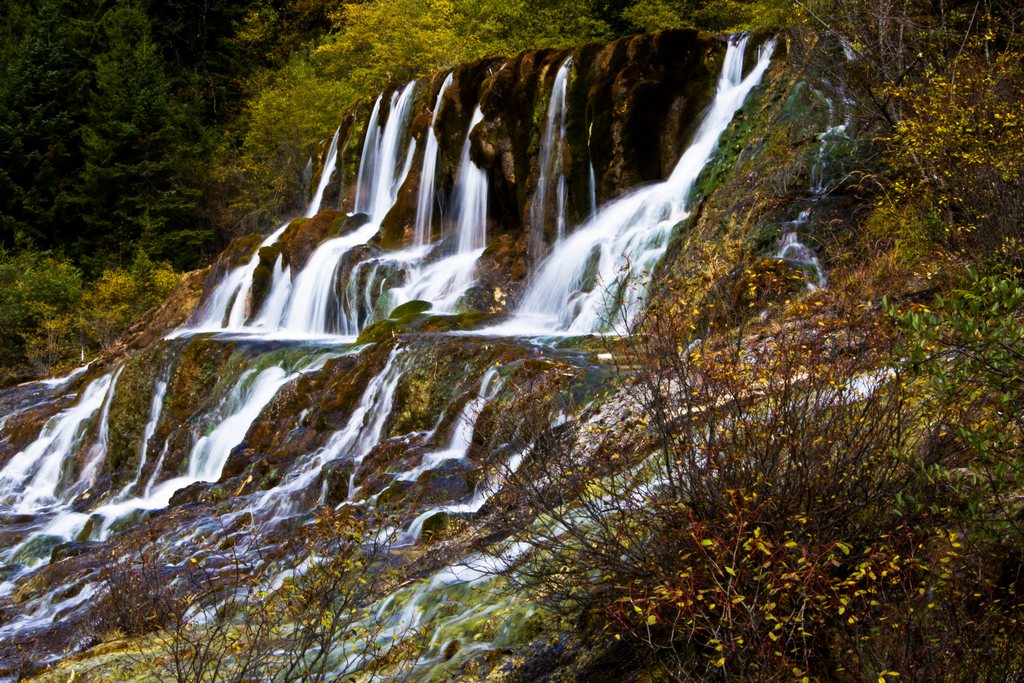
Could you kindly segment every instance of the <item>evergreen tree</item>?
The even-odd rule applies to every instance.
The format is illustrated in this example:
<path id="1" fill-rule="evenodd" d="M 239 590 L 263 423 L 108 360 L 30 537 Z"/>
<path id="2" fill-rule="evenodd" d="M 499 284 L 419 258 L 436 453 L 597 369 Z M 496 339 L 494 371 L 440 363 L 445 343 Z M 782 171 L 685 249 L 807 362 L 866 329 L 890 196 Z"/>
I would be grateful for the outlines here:
<path id="1" fill-rule="evenodd" d="M 73 235 L 75 222 L 70 196 L 83 161 L 79 152 L 79 130 L 86 116 L 86 93 L 90 84 L 90 66 L 77 49 L 75 30 L 67 3 L 60 0 L 45 0 L 40 6 L 24 39 L 16 51 L 0 89 L 0 244 L 13 245 L 16 236 L 48 248 L 64 243 Z"/>
<path id="2" fill-rule="evenodd" d="M 86 265 L 96 269 L 99 259 L 114 257 L 122 261 L 134 252 L 132 245 L 139 243 L 146 252 L 159 258 L 172 258 L 195 244 L 176 245 L 175 234 L 184 229 L 189 243 L 193 242 L 189 226 L 196 195 L 178 175 L 174 162 L 183 131 L 160 53 L 151 38 L 149 18 L 140 9 L 124 3 L 107 11 L 102 20 L 103 51 L 95 57 L 96 87 L 90 99 L 88 124 L 83 130 L 83 151 L 85 162 L 78 191 L 84 229 L 78 238 L 78 252 Z"/>

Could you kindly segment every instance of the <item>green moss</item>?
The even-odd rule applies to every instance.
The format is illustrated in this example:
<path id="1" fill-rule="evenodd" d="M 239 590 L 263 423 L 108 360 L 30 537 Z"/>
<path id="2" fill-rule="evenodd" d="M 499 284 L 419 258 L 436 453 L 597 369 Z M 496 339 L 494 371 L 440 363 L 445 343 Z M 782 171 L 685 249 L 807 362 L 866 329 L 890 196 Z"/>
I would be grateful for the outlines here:
<path id="1" fill-rule="evenodd" d="M 159 345 L 129 359 L 122 367 L 110 405 L 108 422 L 109 438 L 105 467 L 112 479 L 114 487 L 122 486 L 132 476 L 137 468 L 144 430 L 150 416 L 152 398 L 160 372 L 167 362 L 165 355 L 166 347 Z"/>
<path id="2" fill-rule="evenodd" d="M 393 309 L 388 316 L 391 319 L 399 320 L 408 319 L 420 314 L 427 313 L 433 306 L 431 302 L 420 300 L 411 300 Z"/>
<path id="3" fill-rule="evenodd" d="M 64 538 L 57 536 L 43 535 L 39 535 L 32 538 L 19 548 L 12 558 L 10 563 L 17 564 L 28 564 L 51 556 L 53 550 L 64 542 Z"/>
<path id="4" fill-rule="evenodd" d="M 702 171 L 694 184 L 688 202 L 691 206 L 701 197 L 707 196 L 723 183 L 745 149 L 755 140 L 758 134 L 770 129 L 770 122 L 764 120 L 762 107 L 765 90 L 763 86 L 754 89 L 741 109 L 737 113 L 719 141 L 718 149 L 711 161 Z"/>

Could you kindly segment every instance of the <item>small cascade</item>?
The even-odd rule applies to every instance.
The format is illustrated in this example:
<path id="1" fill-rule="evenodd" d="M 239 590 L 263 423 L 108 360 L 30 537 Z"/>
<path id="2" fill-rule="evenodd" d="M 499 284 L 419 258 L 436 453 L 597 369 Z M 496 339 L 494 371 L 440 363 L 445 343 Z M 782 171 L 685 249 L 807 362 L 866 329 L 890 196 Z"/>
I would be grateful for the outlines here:
<path id="1" fill-rule="evenodd" d="M 260 262 L 259 250 L 275 244 L 290 224 L 290 220 L 285 222 L 263 240 L 246 264 L 232 271 L 219 283 L 199 314 L 192 330 L 201 331 L 224 329 L 238 329 L 244 327 L 252 312 L 250 300 L 254 274 Z M 317 188 L 305 212 L 305 217 L 315 216 L 320 209 L 324 193 L 336 168 L 340 130 L 339 128 L 332 139 Z M 290 291 L 292 279 L 276 272 L 272 282 L 270 299 L 281 298 L 280 290 Z M 258 324 L 266 324 L 267 315 L 261 312 Z"/>
<path id="2" fill-rule="evenodd" d="M 87 386 L 76 404 L 50 419 L 44 426 L 38 438 L 24 450 L 14 455 L 0 473 L 0 501 L 22 512 L 35 512 L 40 506 L 57 502 L 60 482 L 72 465 L 79 446 L 94 416 L 104 406 L 113 378 L 113 372 L 96 379 Z"/>
<path id="3" fill-rule="evenodd" d="M 485 172 L 478 167 L 471 159 L 471 132 L 483 119 L 483 112 L 478 104 L 475 110 L 468 128 L 460 159 L 459 169 L 454 189 L 457 217 L 457 254 L 464 254 L 484 249 L 487 243 L 487 208 L 488 180 Z"/>
<path id="4" fill-rule="evenodd" d="M 326 445 L 293 470 L 281 484 L 261 494 L 250 507 L 254 511 L 273 512 L 280 518 L 294 511 L 295 503 L 321 474 L 324 465 L 343 457 L 352 459 L 358 465 L 380 440 L 384 424 L 391 412 L 394 394 L 405 368 L 403 360 L 403 351 L 397 346 L 389 356 L 383 368 L 368 384 L 344 427 L 333 435 Z"/>
<path id="5" fill-rule="evenodd" d="M 826 128 L 818 135 L 819 145 L 810 169 L 810 200 L 806 205 L 813 208 L 816 204 L 825 200 L 833 188 L 835 172 L 829 168 L 834 148 L 845 141 L 849 141 L 848 132 L 852 122 L 852 115 L 847 100 L 842 103 L 845 113 L 840 121 L 833 99 L 816 90 L 815 94 L 827 108 Z M 815 252 L 801 240 L 801 235 L 808 234 L 811 208 L 804 208 L 796 220 L 782 223 L 779 243 L 773 256 L 796 266 L 807 275 L 807 287 L 811 290 L 823 289 L 828 287 L 827 276 Z"/>
<path id="6" fill-rule="evenodd" d="M 287 304 L 292 292 L 292 279 L 290 266 L 284 265 L 284 254 L 279 254 L 272 272 L 271 286 L 270 291 L 253 325 L 259 328 L 274 327 L 283 317 Z"/>
<path id="7" fill-rule="evenodd" d="M 99 533 L 99 538 L 105 538 L 112 524 L 119 519 L 136 511 L 160 509 L 167 506 L 175 492 L 198 482 L 217 482 L 230 454 L 244 439 L 265 408 L 284 387 L 302 375 L 320 370 L 328 360 L 339 355 L 332 353 L 319 353 L 308 357 L 290 371 L 284 364 L 270 366 L 262 370 L 253 369 L 245 372 L 231 390 L 219 408 L 221 416 L 208 433 L 197 440 L 191 449 L 185 474 L 155 483 L 160 474 L 162 455 L 144 492 L 138 497 L 117 499 L 96 509 L 91 513 L 103 520 Z M 160 411 L 155 397 L 162 392 L 158 382 L 155 393 L 151 418 Z M 78 519 L 80 526 L 70 528 L 75 534 L 84 524 L 86 519 Z M 54 534 L 52 527 L 47 533 Z"/>
<path id="8" fill-rule="evenodd" d="M 250 298 L 253 281 L 253 276 L 260 263 L 259 250 L 265 247 L 273 245 L 285 231 L 290 222 L 286 222 L 264 240 L 245 266 L 241 270 L 239 285 L 227 318 L 226 327 L 230 329 L 235 329 L 243 327 L 249 315 L 251 304 Z"/>
<path id="9" fill-rule="evenodd" d="M 381 132 L 379 123 L 383 92 L 377 98 L 371 112 L 368 122 L 357 175 L 357 183 L 354 209 L 355 213 L 369 213 L 372 206 L 372 192 L 376 185 L 374 180 L 378 172 L 377 165 L 377 157 L 379 153 Z"/>
<path id="10" fill-rule="evenodd" d="M 444 663 L 454 651 L 461 658 L 508 646 L 514 641 L 516 626 L 526 619 L 531 608 L 518 606 L 509 594 L 501 595 L 499 575 L 515 565 L 531 548 L 525 542 L 510 543 L 493 555 L 478 554 L 472 555 L 435 573 L 428 579 L 400 589 L 380 602 L 371 616 L 373 623 L 387 626 L 375 636 L 378 643 L 385 648 L 393 647 L 414 634 L 429 633 L 426 649 L 414 664 L 414 671 L 423 674 L 433 666 Z M 501 611 L 507 616 L 489 639 L 481 639 L 479 625 L 489 616 Z M 331 674 L 341 675 L 353 669 L 337 668 Z M 451 642 L 461 646 L 445 655 Z M 428 675 L 423 675 L 425 681 L 433 678 Z M 346 657 L 345 663 L 351 665 Z"/>
<path id="11" fill-rule="evenodd" d="M 394 259 L 406 259 L 410 272 L 408 284 L 388 292 L 394 304 L 417 299 L 433 302 L 433 313 L 453 313 L 462 297 L 475 281 L 476 265 L 487 244 L 488 179 L 486 173 L 471 160 L 471 132 L 483 119 L 483 112 L 478 104 L 471 119 L 462 150 L 459 168 L 453 192 L 455 209 L 455 253 L 437 261 L 421 266 L 419 262 L 423 255 L 423 250 L 393 255 Z"/>
<path id="12" fill-rule="evenodd" d="M 62 387 L 83 374 L 91 367 L 92 361 L 74 370 L 68 374 L 60 377 L 39 380 L 38 383 L 54 389 Z"/>
<path id="13" fill-rule="evenodd" d="M 427 131 L 425 148 L 418 195 L 414 234 L 414 246 L 423 247 L 430 242 L 432 234 L 434 207 L 436 194 L 436 176 L 440 150 L 438 140 L 434 130 L 440 110 L 444 95 L 453 82 L 454 78 L 454 72 L 448 74 L 441 87 L 435 102 L 430 126 Z"/>
<path id="14" fill-rule="evenodd" d="M 75 486 L 80 490 L 87 487 L 93 483 L 97 474 L 105 459 L 108 451 L 110 426 L 109 415 L 112 402 L 114 398 L 118 381 L 124 368 L 121 366 L 115 371 L 109 387 L 100 413 L 98 434 L 96 439 L 89 449 L 80 475 Z"/>
<path id="15" fill-rule="evenodd" d="M 405 279 L 411 267 L 411 262 L 404 262 L 399 258 L 384 256 L 358 262 L 349 270 L 346 287 L 341 300 L 341 318 L 339 324 L 339 333 L 355 336 L 368 324 L 382 317 L 386 317 L 392 308 L 389 288 Z"/>
<path id="16" fill-rule="evenodd" d="M 598 210 L 595 172 L 592 159 L 589 164 L 589 187 L 590 209 L 590 217 L 596 215 Z"/>
<path id="17" fill-rule="evenodd" d="M 479 512 L 492 497 L 497 494 L 501 487 L 506 475 L 513 474 L 518 470 L 526 455 L 525 451 L 515 455 L 500 467 L 496 468 L 493 474 L 477 485 L 472 495 L 465 501 L 433 507 L 421 513 L 409 524 L 408 528 L 398 534 L 394 543 L 396 547 L 409 546 L 420 542 L 426 522 L 438 514 L 444 514 L 473 515 Z"/>
<path id="18" fill-rule="evenodd" d="M 537 187 L 532 206 L 532 218 L 529 239 L 529 251 L 532 261 L 538 261 L 543 256 L 545 228 L 553 212 L 556 226 L 556 242 L 560 242 L 566 234 L 567 186 L 564 168 L 563 152 L 566 141 L 567 103 L 567 87 L 572 61 L 571 55 L 559 68 L 551 92 L 539 155 Z M 554 206 L 549 205 L 552 183 L 554 187 Z"/>
<path id="19" fill-rule="evenodd" d="M 355 213 L 365 213 L 378 223 L 394 203 L 395 197 L 411 166 L 415 150 L 415 142 L 406 136 L 417 81 L 410 81 L 402 90 L 392 93 L 386 123 L 382 126 L 380 122 L 383 94 L 377 98 L 369 120 L 358 172 L 355 206 Z M 401 154 L 403 147 L 409 148 L 405 158 Z"/>
<path id="20" fill-rule="evenodd" d="M 832 149 L 837 145 L 848 140 L 848 132 L 852 122 L 852 114 L 849 107 L 845 107 L 846 111 L 841 121 L 837 122 L 837 114 L 835 104 L 831 98 L 824 97 L 825 103 L 828 109 L 828 123 L 826 128 L 819 136 L 819 145 L 816 157 L 811 167 L 811 193 L 816 199 L 826 196 L 832 189 L 830 185 L 829 163 Z"/>
<path id="21" fill-rule="evenodd" d="M 492 367 L 483 376 L 477 396 L 464 406 L 455 423 L 447 448 L 424 454 L 418 466 L 395 477 L 396 481 L 415 482 L 426 472 L 437 468 L 447 462 L 467 459 L 479 416 L 486 405 L 496 397 L 504 385 L 496 367 Z M 408 528 L 398 533 L 394 541 L 396 547 L 410 546 L 419 542 L 426 522 L 435 515 L 444 513 L 461 514 L 476 514 L 500 487 L 500 478 L 486 479 L 478 485 L 469 499 L 461 502 L 432 507 L 421 513 L 411 522 Z M 513 472 L 519 467 L 525 454 L 520 454 L 510 459 L 503 472 Z"/>
<path id="22" fill-rule="evenodd" d="M 394 395 L 405 368 L 399 361 L 401 351 L 397 346 L 392 352 L 382 372 L 370 383 L 344 429 L 335 434 L 325 447 L 327 459 L 332 460 L 343 455 L 353 460 L 355 465 L 349 484 L 348 498 L 352 500 L 359 491 L 354 485 L 354 479 L 359 467 L 366 456 L 380 441 L 384 425 L 392 410 Z"/>
<path id="23" fill-rule="evenodd" d="M 276 326 L 266 319 L 267 329 L 279 329 L 295 336 L 352 333 L 351 326 L 343 323 L 336 287 L 338 270 L 343 258 L 352 248 L 364 244 L 379 231 L 380 224 L 396 200 L 398 191 L 409 173 L 415 151 L 415 142 L 409 136 L 409 123 L 416 81 L 412 81 L 392 97 L 393 106 L 382 130 L 375 122 L 380 106 L 375 106 L 367 136 L 360 168 L 360 187 L 357 193 L 357 209 L 369 214 L 369 221 L 351 233 L 328 240 L 321 244 L 295 279 L 280 321 Z M 407 147 L 404 160 L 401 151 Z"/>
<path id="24" fill-rule="evenodd" d="M 163 413 L 164 401 L 169 383 L 168 372 L 165 370 L 157 381 L 151 402 L 148 418 L 142 434 L 138 454 L 138 463 L 135 476 L 131 482 L 127 483 L 115 497 L 114 501 L 122 501 L 129 497 L 132 490 L 137 488 L 142 482 L 142 477 L 148 460 L 149 450 L 149 443 L 156 431 L 160 418 Z M 153 470 L 155 475 L 158 470 Z"/>
<path id="25" fill-rule="evenodd" d="M 204 481 L 212 482 L 217 480 L 232 449 L 240 443 L 265 406 L 274 398 L 282 387 L 296 377 L 299 373 L 289 373 L 281 366 L 273 366 L 261 371 L 251 370 L 245 373 L 226 400 L 222 410 L 225 417 L 209 434 L 201 437 L 194 446 L 189 457 L 186 477 L 189 483 Z"/>
<path id="26" fill-rule="evenodd" d="M 236 330 L 245 327 L 251 313 L 253 276 L 259 263 L 259 250 L 277 243 L 290 224 L 289 219 L 268 235 L 259 246 L 246 264 L 230 271 L 215 289 L 199 315 L 194 330 L 199 331 L 226 329 Z M 340 129 L 335 131 L 321 177 L 304 215 L 308 218 L 317 214 L 324 199 L 324 195 L 338 162 L 338 139 Z M 286 293 L 291 290 L 291 276 L 285 279 L 284 273 L 275 272 L 271 282 L 270 297 L 284 289 Z M 260 313 L 259 323 L 265 325 L 267 315 Z"/>
<path id="27" fill-rule="evenodd" d="M 823 268 L 818 258 L 812 249 L 800 241 L 800 231 L 807 224 L 810 211 L 804 209 L 797 220 L 786 224 L 775 257 L 797 266 L 808 275 L 807 286 L 809 290 L 825 289 L 829 285 Z"/>
<path id="28" fill-rule="evenodd" d="M 336 322 L 333 318 L 336 313 L 336 302 L 335 283 L 338 266 L 342 257 L 353 248 L 365 243 L 378 231 L 379 226 L 371 222 L 351 233 L 325 241 L 312 255 L 305 267 L 295 279 L 279 328 L 297 335 L 311 335 L 338 332 Z"/>
<path id="29" fill-rule="evenodd" d="M 333 176 L 337 163 L 340 128 L 336 131 L 331 141 L 321 174 L 318 186 L 312 197 L 304 215 L 305 217 L 310 218 L 316 215 L 320 211 L 324 194 Z"/>
<path id="30" fill-rule="evenodd" d="M 447 448 L 429 453 L 423 455 L 420 465 L 397 476 L 395 480 L 414 482 L 425 472 L 434 469 L 445 462 L 455 460 L 464 460 L 467 456 L 470 448 L 478 417 L 485 406 L 497 395 L 503 384 L 498 375 L 498 369 L 492 366 L 483 376 L 477 396 L 465 405 L 456 420 L 449 440 Z"/>
<path id="31" fill-rule="evenodd" d="M 713 104 L 705 115 L 693 140 L 666 181 L 640 189 L 606 205 L 591 219 L 578 228 L 551 253 L 533 279 L 514 319 L 495 330 L 505 333 L 539 334 L 564 332 L 591 333 L 609 329 L 615 321 L 627 322 L 634 317 L 645 294 L 645 280 L 662 256 L 674 227 L 687 216 L 691 190 L 699 175 L 717 149 L 718 141 L 752 89 L 759 84 L 769 65 L 775 42 L 773 38 L 762 46 L 756 66 L 747 76 L 743 77 L 743 59 L 748 38 L 744 36 L 729 43 Z"/>

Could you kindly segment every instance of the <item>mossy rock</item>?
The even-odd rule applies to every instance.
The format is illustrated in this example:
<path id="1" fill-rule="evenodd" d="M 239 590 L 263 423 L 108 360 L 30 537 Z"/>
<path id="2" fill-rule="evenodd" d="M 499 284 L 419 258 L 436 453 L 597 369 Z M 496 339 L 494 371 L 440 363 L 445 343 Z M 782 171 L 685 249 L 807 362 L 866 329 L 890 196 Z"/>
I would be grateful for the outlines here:
<path id="1" fill-rule="evenodd" d="M 420 300 L 411 300 L 400 305 L 393 309 L 388 316 L 390 319 L 399 320 L 407 319 L 427 312 L 432 309 L 433 305 L 431 302 Z"/>
<path id="2" fill-rule="evenodd" d="M 348 458 L 327 463 L 322 470 L 322 478 L 324 486 L 324 504 L 334 507 L 344 502 L 348 499 L 350 479 L 355 469 L 355 463 Z"/>
<path id="3" fill-rule="evenodd" d="M 429 517 L 423 522 L 422 529 L 422 539 L 426 542 L 439 541 L 452 526 L 452 516 L 447 512 L 439 511 Z"/>
<path id="4" fill-rule="evenodd" d="M 288 262 L 293 272 L 297 272 L 305 266 L 309 258 L 316 249 L 324 240 L 337 234 L 340 227 L 348 217 L 334 209 L 326 209 L 321 211 L 311 218 L 300 218 L 292 221 L 282 235 L 278 243 L 279 247 L 285 254 Z"/>
<path id="5" fill-rule="evenodd" d="M 391 318 L 379 321 L 368 326 L 362 331 L 357 341 L 358 345 L 381 342 L 399 335 L 417 333 L 440 333 L 471 330 L 492 317 L 489 313 L 474 311 L 469 311 L 462 313 L 447 315 L 414 314 L 398 319 Z"/>
<path id="6" fill-rule="evenodd" d="M 366 225 L 370 220 L 370 216 L 365 213 L 356 213 L 351 215 L 342 216 L 336 219 L 332 224 L 329 236 L 334 237 L 346 235 Z"/>
<path id="7" fill-rule="evenodd" d="M 116 487 L 128 482 L 137 472 L 145 428 L 151 415 L 153 398 L 157 383 L 165 370 L 173 361 L 174 347 L 163 342 L 129 358 L 122 367 L 109 408 L 109 437 L 104 469 Z"/>
<path id="8" fill-rule="evenodd" d="M 43 535 L 41 534 L 30 539 L 12 556 L 11 562 L 17 564 L 26 564 L 39 559 L 48 557 L 52 554 L 53 550 L 65 542 L 63 538 L 57 536 Z"/>
<path id="9" fill-rule="evenodd" d="M 72 542 L 63 543 L 53 548 L 50 557 L 50 563 L 53 564 L 65 559 L 76 557 L 89 553 L 96 549 L 100 545 L 96 542 L 90 541 L 70 541 Z"/>
<path id="10" fill-rule="evenodd" d="M 265 238 L 261 233 L 251 233 L 234 239 L 229 245 L 221 254 L 218 260 L 218 264 L 222 266 L 225 271 L 239 267 L 249 260 Z"/>

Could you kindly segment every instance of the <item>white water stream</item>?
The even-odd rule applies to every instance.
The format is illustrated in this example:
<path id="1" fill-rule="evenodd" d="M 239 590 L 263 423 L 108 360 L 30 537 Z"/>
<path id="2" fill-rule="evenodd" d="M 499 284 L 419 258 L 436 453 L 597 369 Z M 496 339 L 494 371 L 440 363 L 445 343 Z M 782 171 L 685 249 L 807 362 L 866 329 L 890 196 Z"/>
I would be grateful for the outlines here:
<path id="1" fill-rule="evenodd" d="M 561 241 L 566 234 L 567 212 L 567 184 L 564 168 L 564 146 L 566 142 L 567 107 L 567 90 L 572 61 L 571 55 L 559 68 L 551 92 L 539 154 L 537 188 L 533 199 L 529 245 L 530 258 L 536 262 L 544 255 L 544 229 L 553 213 L 556 228 L 556 243 Z M 554 195 L 553 203 L 549 203 L 549 195 Z"/>
<path id="2" fill-rule="evenodd" d="M 716 150 L 719 140 L 753 88 L 759 84 L 769 65 L 775 42 L 771 40 L 761 47 L 756 65 L 748 75 L 742 75 L 747 40 L 745 36 L 729 43 L 713 103 L 705 115 L 695 136 L 667 180 L 638 190 L 607 204 L 555 248 L 531 283 L 514 318 L 491 332 L 526 335 L 567 333 L 584 334 L 608 330 L 636 315 L 646 292 L 646 280 L 663 255 L 673 228 L 688 215 L 691 189 Z"/>

